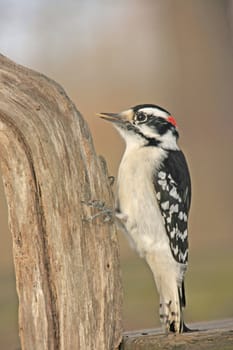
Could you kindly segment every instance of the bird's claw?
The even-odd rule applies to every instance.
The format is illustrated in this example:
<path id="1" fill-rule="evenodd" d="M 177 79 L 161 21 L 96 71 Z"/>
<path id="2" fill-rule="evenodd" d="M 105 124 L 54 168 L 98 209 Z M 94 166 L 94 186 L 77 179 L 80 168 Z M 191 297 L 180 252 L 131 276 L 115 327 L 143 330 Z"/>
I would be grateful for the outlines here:
<path id="1" fill-rule="evenodd" d="M 103 221 L 106 222 L 104 223 L 111 222 L 113 218 L 114 212 L 111 208 L 105 206 L 105 202 L 100 200 L 90 200 L 86 201 L 82 200 L 81 203 L 98 210 L 98 212 L 90 216 L 85 219 L 86 221 L 91 222 L 95 220 L 97 218 L 101 216 L 103 216 Z"/>

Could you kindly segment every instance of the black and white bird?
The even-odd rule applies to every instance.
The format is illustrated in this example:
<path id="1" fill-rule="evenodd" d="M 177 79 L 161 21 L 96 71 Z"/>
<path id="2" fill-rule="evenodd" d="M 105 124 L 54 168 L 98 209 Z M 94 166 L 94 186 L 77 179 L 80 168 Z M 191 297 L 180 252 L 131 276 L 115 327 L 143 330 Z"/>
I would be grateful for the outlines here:
<path id="1" fill-rule="evenodd" d="M 176 122 L 173 116 L 166 110 L 156 105 L 150 104 L 145 104 L 136 106 L 117 114 L 109 113 L 100 113 L 99 116 L 113 123 L 125 141 L 126 148 L 119 167 L 117 182 L 117 190 L 116 213 L 132 246 L 134 247 L 141 257 L 145 258 L 153 274 L 160 298 L 160 320 L 165 331 L 183 332 L 188 330 L 183 321 L 183 309 L 186 303 L 185 299 L 184 278 L 187 267 L 188 257 L 188 219 L 191 197 L 191 185 L 188 167 L 183 153 L 178 146 L 177 141 L 179 136 Z"/>

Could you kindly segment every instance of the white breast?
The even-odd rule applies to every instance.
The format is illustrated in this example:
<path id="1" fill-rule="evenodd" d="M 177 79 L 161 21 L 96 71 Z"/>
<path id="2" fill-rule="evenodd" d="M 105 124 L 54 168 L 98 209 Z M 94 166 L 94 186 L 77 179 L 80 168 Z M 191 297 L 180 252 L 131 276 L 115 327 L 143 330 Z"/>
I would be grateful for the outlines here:
<path id="1" fill-rule="evenodd" d="M 165 230 L 162 216 L 156 200 L 156 195 L 153 183 L 153 175 L 156 169 L 167 153 L 160 148 L 142 147 L 137 149 L 126 149 L 125 153 L 122 159 L 119 169 L 117 185 L 117 192 L 120 210 L 124 219 L 124 224 L 127 234 L 137 251 L 142 256 L 151 251 L 159 250 L 163 249 L 167 250 L 169 243 L 167 235 Z"/>

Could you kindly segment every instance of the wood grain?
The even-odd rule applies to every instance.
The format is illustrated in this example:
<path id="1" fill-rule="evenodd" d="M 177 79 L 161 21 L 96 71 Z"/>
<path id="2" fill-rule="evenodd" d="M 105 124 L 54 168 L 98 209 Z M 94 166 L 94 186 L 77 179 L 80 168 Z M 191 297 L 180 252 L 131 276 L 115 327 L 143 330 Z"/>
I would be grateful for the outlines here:
<path id="1" fill-rule="evenodd" d="M 9 224 L 13 239 L 13 250 L 19 306 L 19 331 L 22 350 L 67 349 L 116 349 L 121 341 L 121 316 L 122 292 L 119 263 L 119 253 L 115 227 L 111 220 L 105 222 L 102 215 L 89 222 L 87 218 L 99 210 L 84 204 L 91 200 L 102 200 L 109 208 L 113 207 L 113 199 L 104 162 L 96 155 L 88 126 L 61 86 L 43 75 L 16 64 L 0 55 L 0 161 L 5 192 L 8 206 Z"/>

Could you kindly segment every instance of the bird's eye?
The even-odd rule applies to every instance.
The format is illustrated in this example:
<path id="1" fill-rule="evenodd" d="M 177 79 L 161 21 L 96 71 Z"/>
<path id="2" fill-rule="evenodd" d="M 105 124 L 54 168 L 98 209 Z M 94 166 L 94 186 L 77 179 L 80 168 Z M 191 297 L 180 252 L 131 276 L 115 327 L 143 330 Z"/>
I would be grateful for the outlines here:
<path id="1" fill-rule="evenodd" d="M 147 114 L 143 113 L 137 113 L 135 116 L 135 121 L 139 123 L 143 123 L 147 121 L 148 117 Z"/>

